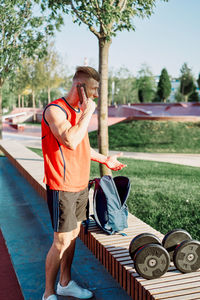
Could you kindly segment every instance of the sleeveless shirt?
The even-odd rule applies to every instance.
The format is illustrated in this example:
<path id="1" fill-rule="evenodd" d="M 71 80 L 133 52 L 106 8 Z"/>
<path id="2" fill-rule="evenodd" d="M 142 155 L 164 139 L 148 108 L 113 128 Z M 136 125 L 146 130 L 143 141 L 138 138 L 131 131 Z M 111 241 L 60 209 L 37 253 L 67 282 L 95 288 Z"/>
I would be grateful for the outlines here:
<path id="1" fill-rule="evenodd" d="M 44 182 L 53 190 L 59 190 L 73 192 L 78 192 L 86 188 L 88 184 L 89 180 L 90 168 L 90 145 L 88 136 L 87 132 L 84 137 L 78 146 L 73 150 L 68 148 L 57 140 L 51 131 L 48 123 L 45 118 L 45 112 L 48 107 L 52 105 L 60 108 L 66 114 L 66 118 L 71 124 L 73 126 L 77 124 L 83 112 L 80 109 L 76 110 L 69 104 L 65 98 L 61 98 L 52 102 L 44 108 L 43 116 L 41 124 L 42 130 L 42 146 L 44 161 Z"/>

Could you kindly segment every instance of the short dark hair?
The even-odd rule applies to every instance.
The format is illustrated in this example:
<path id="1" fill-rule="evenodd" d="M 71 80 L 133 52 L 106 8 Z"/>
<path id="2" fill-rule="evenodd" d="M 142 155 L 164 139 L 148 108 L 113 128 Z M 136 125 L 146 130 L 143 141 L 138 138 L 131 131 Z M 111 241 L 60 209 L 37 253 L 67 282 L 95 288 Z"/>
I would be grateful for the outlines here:
<path id="1" fill-rule="evenodd" d="M 75 80 L 81 78 L 81 77 L 92 78 L 97 81 L 99 82 L 100 80 L 100 76 L 98 72 L 93 68 L 88 66 L 78 66 L 76 69 L 76 71 L 74 75 L 73 80 Z"/>

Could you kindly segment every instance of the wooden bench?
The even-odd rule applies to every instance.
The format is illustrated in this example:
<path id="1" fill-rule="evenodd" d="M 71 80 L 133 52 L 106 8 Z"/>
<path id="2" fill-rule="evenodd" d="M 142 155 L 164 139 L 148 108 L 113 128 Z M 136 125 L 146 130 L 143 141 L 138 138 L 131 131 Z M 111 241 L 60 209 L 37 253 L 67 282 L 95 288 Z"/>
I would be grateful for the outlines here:
<path id="1" fill-rule="evenodd" d="M 138 234 L 146 232 L 153 233 L 162 240 L 163 235 L 133 215 L 129 214 L 128 223 L 128 228 L 123 231 L 128 236 L 123 236 L 119 234 L 113 235 L 111 236 L 106 234 L 96 226 L 95 222 L 91 218 L 88 231 L 86 235 L 84 223 L 81 228 L 80 238 L 96 257 L 134 300 L 141 300 L 145 299 L 149 300 L 158 299 L 180 300 L 187 299 L 200 299 L 200 270 L 196 272 L 185 274 L 180 273 L 172 264 L 167 272 L 160 278 L 151 280 L 147 280 L 139 276 L 135 271 L 133 262 L 129 254 L 129 245 L 132 239 Z"/>
<path id="2" fill-rule="evenodd" d="M 80 234 L 80 238 L 91 251 L 134 300 L 151 300 L 156 299 L 183 300 L 200 299 L 200 269 L 196 272 L 185 274 L 180 273 L 172 264 L 167 273 L 157 279 L 147 280 L 139 276 L 135 271 L 133 262 L 129 255 L 129 245 L 132 239 L 138 234 L 146 232 L 153 233 L 162 240 L 163 235 L 133 215 L 129 214 L 128 221 L 128 228 L 123 231 L 128 235 L 124 236 L 118 234 L 111 236 L 106 234 L 98 228 L 93 220 L 91 220 L 87 235 L 85 232 L 85 227 L 82 223 Z M 20 172 L 32 185 L 45 200 L 46 197 L 45 186 L 42 181 L 43 177 L 43 162 L 40 157 L 20 144 L 2 140 L 0 143 L 0 148 Z"/>

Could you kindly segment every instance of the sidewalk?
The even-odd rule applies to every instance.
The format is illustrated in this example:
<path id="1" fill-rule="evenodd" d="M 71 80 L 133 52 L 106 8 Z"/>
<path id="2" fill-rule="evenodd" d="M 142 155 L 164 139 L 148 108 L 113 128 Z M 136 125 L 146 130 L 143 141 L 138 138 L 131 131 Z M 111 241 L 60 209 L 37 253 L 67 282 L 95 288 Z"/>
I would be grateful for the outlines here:
<path id="1" fill-rule="evenodd" d="M 183 165 L 196 167 L 200 167 L 200 154 L 194 154 L 174 153 L 152 153 L 134 152 L 123 152 L 123 157 L 137 159 L 142 160 L 146 160 L 162 162 L 177 164 Z M 119 151 L 110 151 L 110 154 L 114 154 L 119 153 Z"/>

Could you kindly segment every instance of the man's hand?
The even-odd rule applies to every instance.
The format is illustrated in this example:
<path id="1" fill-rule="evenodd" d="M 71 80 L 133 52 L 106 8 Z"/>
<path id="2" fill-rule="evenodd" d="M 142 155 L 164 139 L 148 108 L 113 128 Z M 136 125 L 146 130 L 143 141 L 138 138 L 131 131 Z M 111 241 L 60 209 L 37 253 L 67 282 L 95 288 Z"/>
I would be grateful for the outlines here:
<path id="1" fill-rule="evenodd" d="M 89 113 L 89 110 L 92 114 L 94 112 L 96 107 L 96 103 L 90 98 L 87 98 L 83 87 L 81 87 L 82 98 L 83 100 L 82 104 L 80 104 L 80 108 L 81 107 L 83 111 L 88 111 Z"/>
<path id="2" fill-rule="evenodd" d="M 125 165 L 118 161 L 117 158 L 123 156 L 123 153 L 120 153 L 115 155 L 109 156 L 108 156 L 104 164 L 110 169 L 114 171 L 116 171 L 120 170 L 128 165 Z"/>

